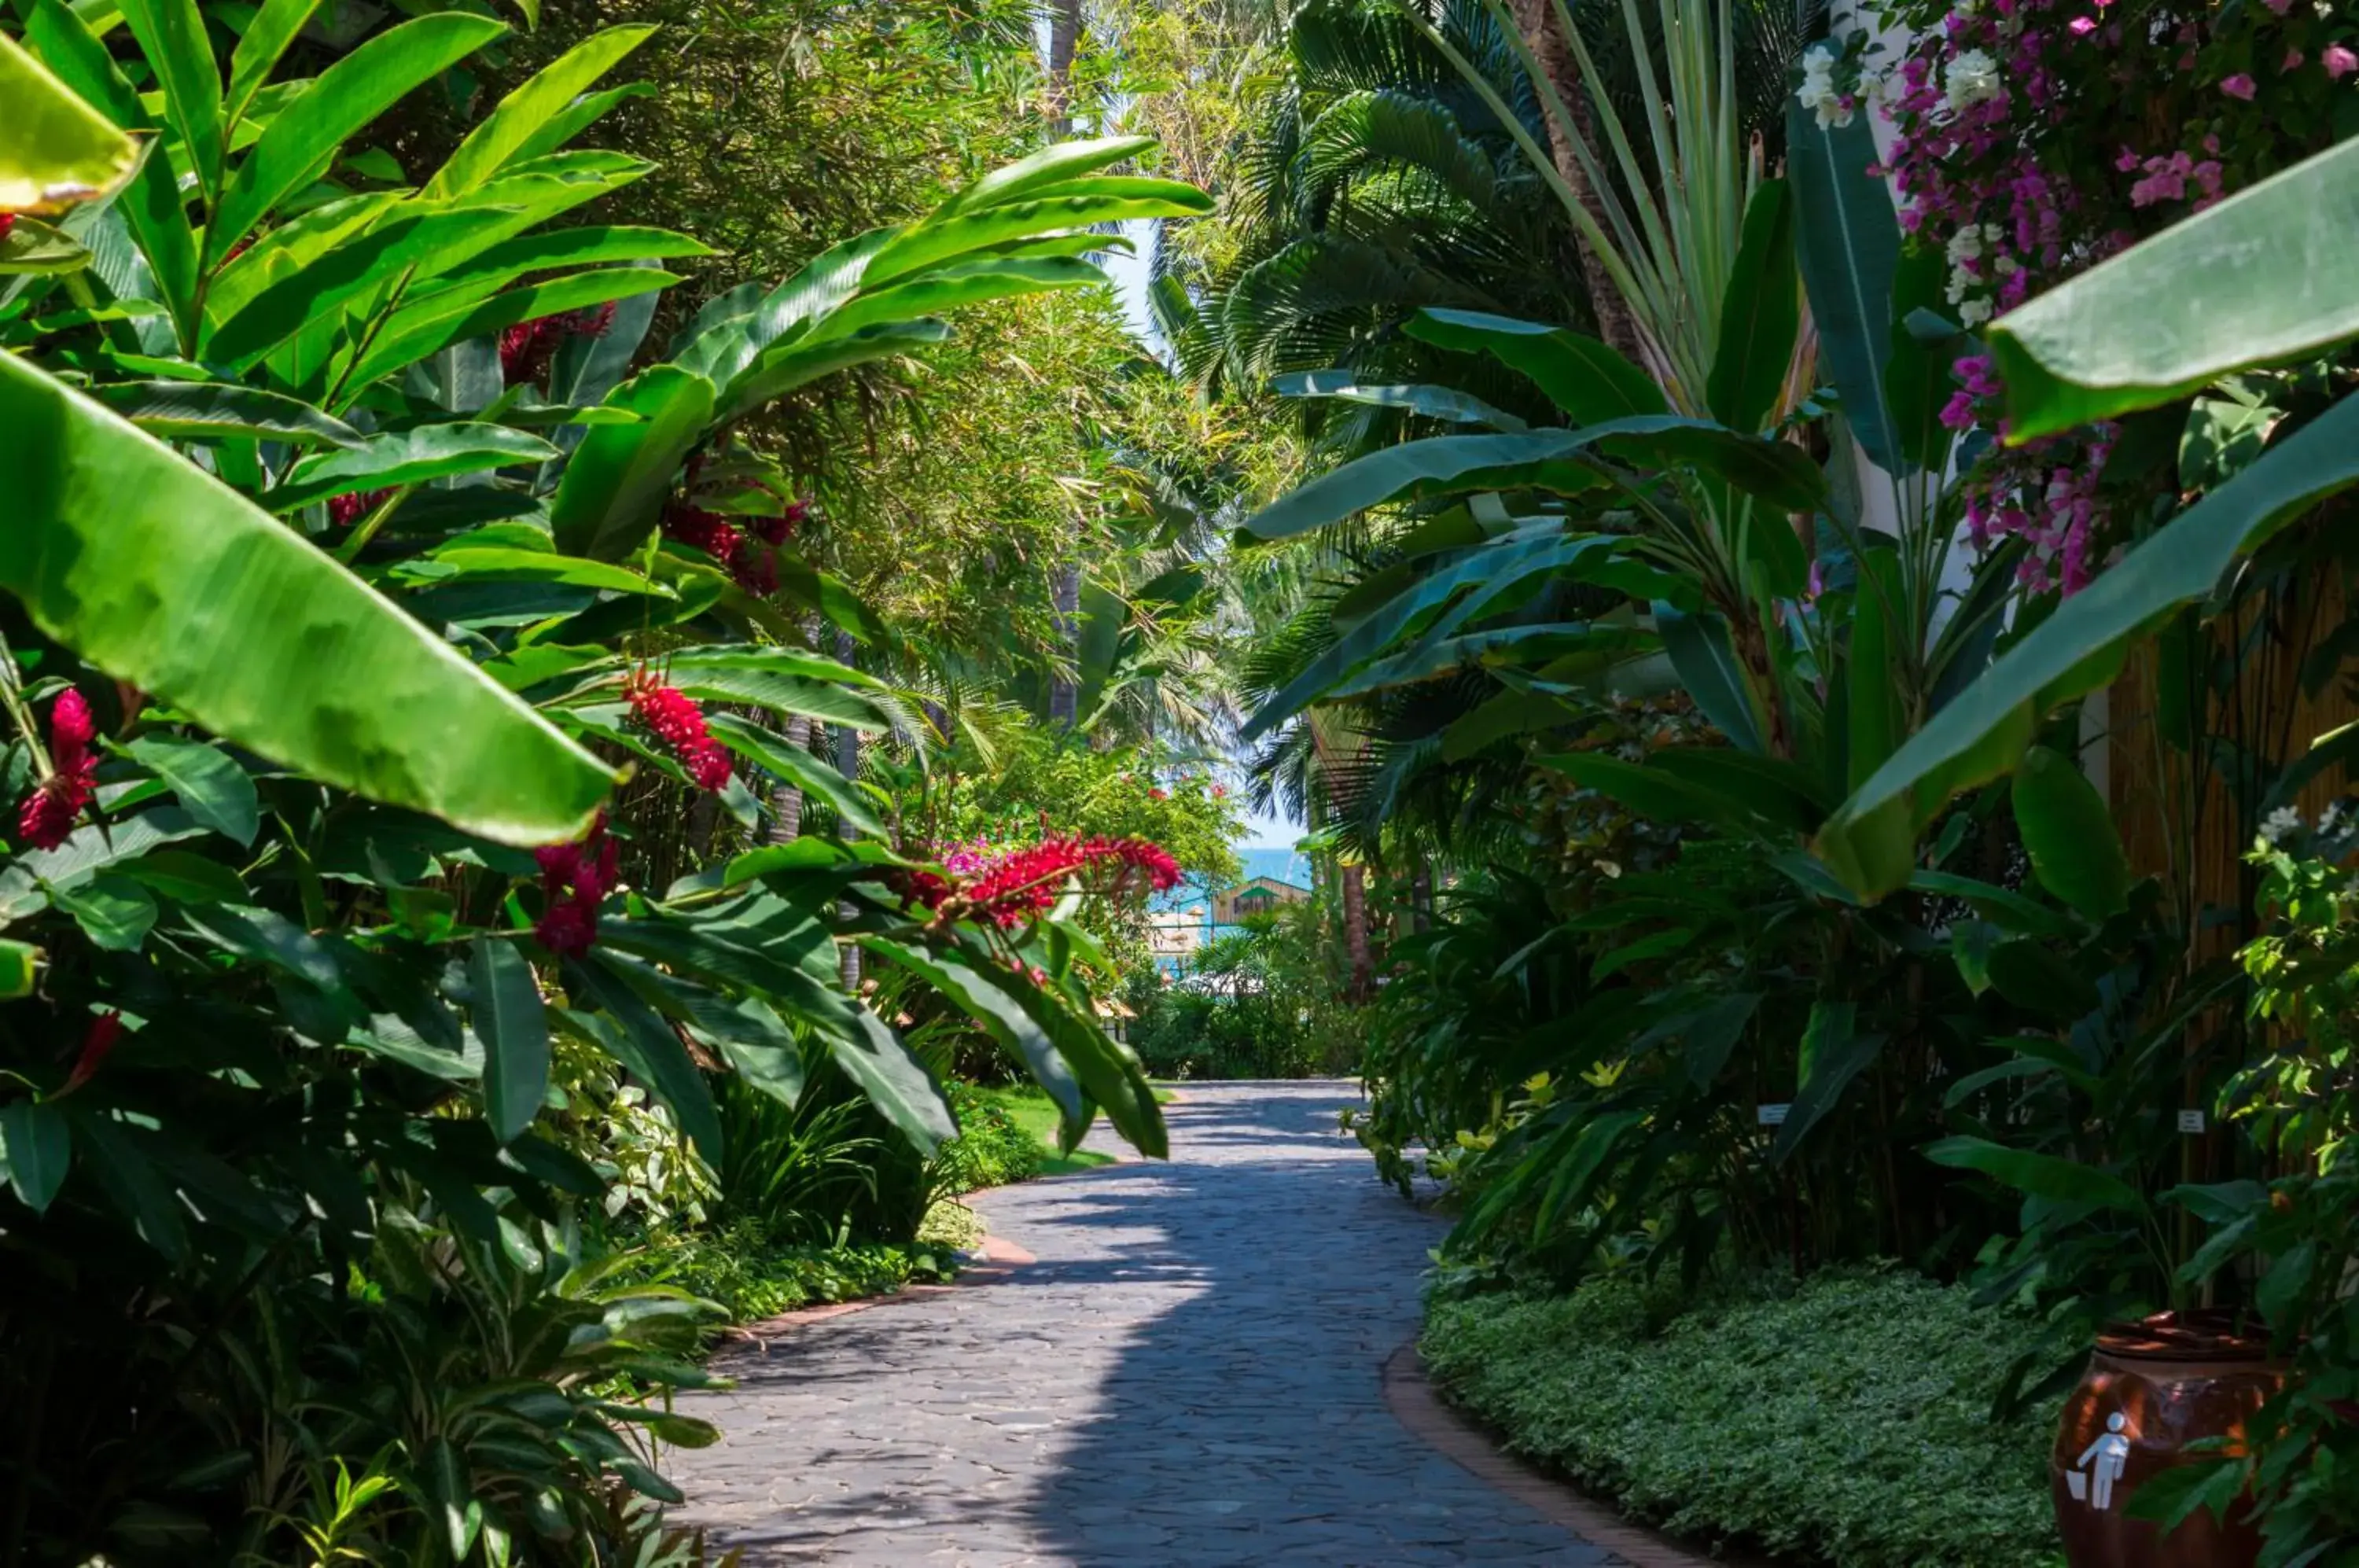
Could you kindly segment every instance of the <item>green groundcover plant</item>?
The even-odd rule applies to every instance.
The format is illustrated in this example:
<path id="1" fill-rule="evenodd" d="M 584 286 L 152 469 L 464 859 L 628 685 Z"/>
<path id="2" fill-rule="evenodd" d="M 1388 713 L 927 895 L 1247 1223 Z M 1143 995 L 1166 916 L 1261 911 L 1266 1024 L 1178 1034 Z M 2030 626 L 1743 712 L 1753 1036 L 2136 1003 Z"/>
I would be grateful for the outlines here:
<path id="1" fill-rule="evenodd" d="M 1989 1391 L 2028 1334 L 2027 1324 L 1974 1307 L 1970 1293 L 1902 1272 L 1825 1271 L 1803 1282 L 1726 1291 L 1688 1303 L 1621 1273 L 1562 1295 L 1492 1294 L 1433 1304 L 1420 1348 L 1451 1398 L 1502 1431 L 1509 1448 L 1560 1470 L 1636 1517 L 1680 1534 L 1832 1568 L 2050 1568 L 2060 1561 L 2041 1469 L 2056 1411 L 2047 1405 L 1998 1423 L 1988 1419 Z"/>

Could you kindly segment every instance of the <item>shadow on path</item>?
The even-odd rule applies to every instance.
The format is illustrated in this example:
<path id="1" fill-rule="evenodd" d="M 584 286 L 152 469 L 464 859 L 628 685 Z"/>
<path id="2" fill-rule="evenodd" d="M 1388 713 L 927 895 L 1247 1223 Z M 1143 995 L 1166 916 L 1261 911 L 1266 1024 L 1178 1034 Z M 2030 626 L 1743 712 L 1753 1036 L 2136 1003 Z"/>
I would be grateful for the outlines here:
<path id="1" fill-rule="evenodd" d="M 995 1231 L 1039 1259 L 997 1282 L 816 1323 L 723 1364 L 740 1387 L 696 1404 L 729 1435 L 718 1449 L 673 1456 L 695 1519 L 747 1551 L 748 1563 L 1040 1564 L 1546 1564 L 1586 1568 L 1616 1561 L 1426 1448 L 1395 1421 L 1381 1393 L 1381 1363 L 1416 1329 L 1419 1277 L 1441 1227 L 1379 1184 L 1335 1117 L 1357 1094 L 1349 1084 L 1193 1085 L 1170 1111 L 1174 1159 L 996 1192 L 980 1203 Z"/>

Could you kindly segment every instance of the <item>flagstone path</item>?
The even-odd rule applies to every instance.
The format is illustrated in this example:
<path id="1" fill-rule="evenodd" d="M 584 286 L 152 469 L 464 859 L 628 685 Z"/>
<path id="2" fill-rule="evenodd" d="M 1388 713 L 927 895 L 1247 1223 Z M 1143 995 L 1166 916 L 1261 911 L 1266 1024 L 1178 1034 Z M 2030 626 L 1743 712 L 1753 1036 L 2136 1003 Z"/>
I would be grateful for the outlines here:
<path id="1" fill-rule="evenodd" d="M 1245 1565 L 1526 1564 L 1595 1568 L 1622 1562 L 1476 1478 L 1403 1429 L 1386 1404 L 1379 1369 L 1417 1327 L 1419 1277 L 1442 1228 L 1379 1183 L 1336 1115 L 1359 1098 L 1353 1084 L 1313 1083 L 1191 1085 L 1168 1111 L 1173 1158 L 994 1192 L 977 1201 L 994 1233 L 1037 1259 L 987 1282 L 795 1327 L 716 1361 L 738 1387 L 693 1398 L 688 1408 L 728 1434 L 714 1449 L 669 1454 L 667 1467 L 690 1497 L 679 1518 L 706 1525 L 748 1563 L 1072 1568 Z"/>

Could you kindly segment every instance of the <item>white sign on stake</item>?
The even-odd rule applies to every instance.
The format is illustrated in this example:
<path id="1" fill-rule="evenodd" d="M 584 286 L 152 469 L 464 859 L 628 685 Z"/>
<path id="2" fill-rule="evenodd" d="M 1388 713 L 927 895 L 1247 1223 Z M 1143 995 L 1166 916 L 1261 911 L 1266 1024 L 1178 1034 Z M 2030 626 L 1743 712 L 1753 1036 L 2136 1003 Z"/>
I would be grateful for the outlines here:
<path id="1" fill-rule="evenodd" d="M 1786 1122 L 1791 1108 L 1790 1104 L 1766 1104 L 1756 1106 L 1756 1116 L 1759 1125 L 1771 1127 L 1781 1126 Z"/>
<path id="2" fill-rule="evenodd" d="M 2203 1111 L 2189 1109 L 2177 1112 L 2177 1127 L 2179 1131 L 2184 1134 L 2202 1134 L 2206 1129 L 2206 1118 Z"/>

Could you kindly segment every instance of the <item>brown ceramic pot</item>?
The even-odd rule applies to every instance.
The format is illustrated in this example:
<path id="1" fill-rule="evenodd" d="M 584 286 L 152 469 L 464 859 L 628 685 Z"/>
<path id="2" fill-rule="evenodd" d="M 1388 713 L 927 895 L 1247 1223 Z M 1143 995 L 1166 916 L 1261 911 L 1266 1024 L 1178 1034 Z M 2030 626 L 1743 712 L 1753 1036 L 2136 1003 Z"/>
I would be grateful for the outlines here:
<path id="1" fill-rule="evenodd" d="M 2101 1334 L 2087 1372 L 2066 1402 L 2050 1466 L 2052 1496 L 2071 1568 L 2252 1568 L 2259 1554 L 2259 1534 L 2233 1506 L 2224 1523 L 2201 1508 L 2167 1535 L 2153 1524 L 2126 1518 L 2127 1503 L 2148 1479 L 2179 1465 L 2239 1451 L 2254 1412 L 2282 1385 L 2283 1372 L 2269 1361 L 2266 1343 L 2238 1334 L 2228 1314 L 2160 1314 L 2136 1324 L 2116 1324 Z M 2203 1438 L 2229 1438 L 2229 1448 L 2188 1454 L 2188 1445 Z"/>

